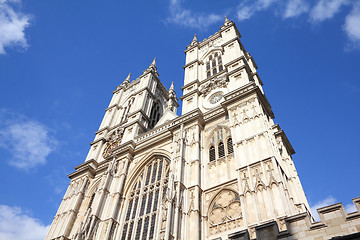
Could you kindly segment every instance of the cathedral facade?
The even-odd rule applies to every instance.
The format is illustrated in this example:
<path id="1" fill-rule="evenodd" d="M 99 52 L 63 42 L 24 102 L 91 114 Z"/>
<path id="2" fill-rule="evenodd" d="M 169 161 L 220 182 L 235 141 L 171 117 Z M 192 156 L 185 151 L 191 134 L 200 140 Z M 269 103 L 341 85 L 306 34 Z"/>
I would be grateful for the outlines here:
<path id="1" fill-rule="evenodd" d="M 85 239 L 104 240 L 187 239 L 202 240 L 225 239 L 356 239 L 360 230 L 360 198 L 352 199 L 358 211 L 347 215 L 341 203 L 318 209 L 321 222 L 314 222 L 292 158 L 295 152 L 284 132 L 273 120 L 274 114 L 262 88 L 262 82 L 257 72 L 257 65 L 240 41 L 240 34 L 234 23 L 226 18 L 219 31 L 200 42 L 195 37 L 185 51 L 186 59 L 182 101 L 182 114 L 177 116 L 178 101 L 172 84 L 168 91 L 160 81 L 155 59 L 142 75 L 131 82 L 129 76 L 116 89 L 103 119 L 84 163 L 76 167 L 76 171 L 68 176 L 71 181 L 46 237 L 50 240 Z"/>

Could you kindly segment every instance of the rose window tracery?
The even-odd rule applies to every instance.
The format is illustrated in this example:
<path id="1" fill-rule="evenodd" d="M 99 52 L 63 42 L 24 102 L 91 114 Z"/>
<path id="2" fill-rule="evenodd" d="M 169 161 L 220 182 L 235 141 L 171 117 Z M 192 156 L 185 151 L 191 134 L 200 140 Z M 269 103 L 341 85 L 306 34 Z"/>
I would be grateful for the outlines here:
<path id="1" fill-rule="evenodd" d="M 209 220 L 212 225 L 216 225 L 228 222 L 242 217 L 240 199 L 238 194 L 230 190 L 222 190 L 216 197 L 211 206 L 209 210 L 210 211 L 208 216 Z"/>

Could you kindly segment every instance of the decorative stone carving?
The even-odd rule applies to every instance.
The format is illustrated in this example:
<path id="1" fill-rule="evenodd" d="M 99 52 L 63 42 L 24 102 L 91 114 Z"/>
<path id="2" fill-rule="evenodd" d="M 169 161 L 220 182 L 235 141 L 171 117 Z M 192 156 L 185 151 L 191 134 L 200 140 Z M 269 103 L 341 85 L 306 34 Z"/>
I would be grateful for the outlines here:
<path id="1" fill-rule="evenodd" d="M 215 198 L 215 199 L 210 207 L 209 211 L 208 218 L 210 225 L 210 233 L 212 234 L 225 231 L 236 227 L 241 225 L 242 221 L 241 205 L 239 197 L 236 193 L 230 190 L 222 190 Z M 213 229 L 216 228 L 216 231 Z"/>
<path id="2" fill-rule="evenodd" d="M 228 82 L 225 76 L 220 76 L 222 77 L 218 77 L 210 79 L 209 81 L 202 85 L 200 89 L 200 93 L 205 95 L 205 96 L 210 93 L 211 90 L 218 88 L 224 88 L 227 86 Z"/>

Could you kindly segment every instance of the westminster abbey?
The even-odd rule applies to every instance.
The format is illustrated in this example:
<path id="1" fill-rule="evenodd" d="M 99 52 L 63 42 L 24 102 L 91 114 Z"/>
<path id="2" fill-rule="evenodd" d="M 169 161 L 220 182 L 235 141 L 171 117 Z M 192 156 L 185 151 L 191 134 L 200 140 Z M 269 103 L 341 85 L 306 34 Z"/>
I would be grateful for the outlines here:
<path id="1" fill-rule="evenodd" d="M 360 239 L 360 197 L 352 199 L 358 211 L 348 214 L 341 203 L 319 209 L 320 222 L 314 221 L 292 158 L 294 150 L 284 131 L 273 120 L 274 114 L 262 88 L 263 83 L 257 72 L 257 65 L 240 41 L 240 34 L 234 22 L 225 18 L 225 22 L 216 33 L 201 41 L 195 37 L 186 48 L 185 72 L 182 90 L 182 115 L 177 115 L 178 100 L 173 85 L 167 90 L 160 80 L 155 59 L 143 73 L 131 82 L 130 75 L 113 91 L 113 95 L 84 163 L 75 167 L 76 171 L 68 175 L 71 181 L 47 235 L 47 240 L 145 240 L 149 239 L 182 240 L 271 239 Z"/>

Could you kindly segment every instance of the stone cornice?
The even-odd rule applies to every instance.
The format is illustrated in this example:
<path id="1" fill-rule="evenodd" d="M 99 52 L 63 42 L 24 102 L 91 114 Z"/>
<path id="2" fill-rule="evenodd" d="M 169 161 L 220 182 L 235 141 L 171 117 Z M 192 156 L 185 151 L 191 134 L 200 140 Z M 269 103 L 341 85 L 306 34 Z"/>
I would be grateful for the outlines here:
<path id="1" fill-rule="evenodd" d="M 202 62 L 198 59 L 196 59 L 184 65 L 183 68 L 184 69 L 189 66 L 195 63 L 201 64 Z"/>
<path id="2" fill-rule="evenodd" d="M 268 115 L 272 118 L 274 118 L 274 115 L 271 109 L 271 106 L 268 101 L 266 97 L 261 91 L 257 85 L 253 82 L 250 82 L 242 87 L 230 92 L 225 95 L 224 94 L 225 101 L 221 103 L 222 106 L 227 109 L 227 106 L 234 102 L 246 97 L 247 96 L 254 93 L 257 94 L 258 98 L 264 107 L 267 112 Z"/>
<path id="3" fill-rule="evenodd" d="M 216 78 L 225 73 L 227 73 L 227 71 L 225 67 L 223 70 L 219 72 L 214 75 L 212 75 L 212 76 L 205 79 L 201 81 L 200 81 L 199 85 L 201 85 L 206 82 L 214 78 Z"/>
<path id="4" fill-rule="evenodd" d="M 181 87 L 181 90 L 183 90 L 188 87 L 196 83 L 199 85 L 199 83 L 200 83 L 198 79 L 194 80 L 191 82 Z"/>
<path id="5" fill-rule="evenodd" d="M 198 47 L 200 48 L 207 44 L 209 42 L 215 40 L 220 37 L 222 36 L 222 32 L 226 31 L 229 28 L 234 27 L 235 29 L 235 31 L 239 38 L 241 37 L 241 36 L 234 22 L 232 21 L 231 20 L 229 24 L 225 26 L 226 25 L 221 26 L 219 31 L 201 41 L 194 45 L 188 45 L 184 51 L 185 53 L 191 50 L 196 47 Z"/>
<path id="6" fill-rule="evenodd" d="M 183 100 L 188 97 L 197 93 L 198 94 L 200 95 L 200 93 L 198 89 L 197 88 L 188 93 L 180 97 L 181 100 Z"/>
<path id="7" fill-rule="evenodd" d="M 202 112 L 197 108 L 197 109 L 178 117 L 173 120 L 172 121 L 159 126 L 147 132 L 142 134 L 135 138 L 135 141 L 138 145 L 145 141 L 146 141 L 150 138 L 152 138 L 169 130 L 172 132 L 176 130 L 175 129 L 179 128 L 181 124 L 187 124 L 190 122 L 197 120 L 199 121 L 201 126 L 202 126 L 204 121 Z"/>
<path id="8" fill-rule="evenodd" d="M 238 41 L 240 44 L 240 40 L 239 37 L 235 36 L 237 37 L 235 37 L 228 41 L 222 44 L 221 47 L 223 48 L 227 45 L 235 41 Z"/>
<path id="9" fill-rule="evenodd" d="M 282 142 L 283 141 L 286 148 L 291 155 L 296 153 L 295 152 L 295 151 L 292 146 L 290 142 L 284 132 L 280 127 L 278 124 L 276 124 L 272 127 L 277 131 L 274 133 L 275 137 L 280 136 L 282 138 Z"/>
<path id="10" fill-rule="evenodd" d="M 92 178 L 94 177 L 97 169 L 99 165 L 99 163 L 93 159 L 91 159 L 75 167 L 75 172 L 72 173 L 67 176 L 71 179 L 73 179 L 81 175 L 87 174 Z"/>

